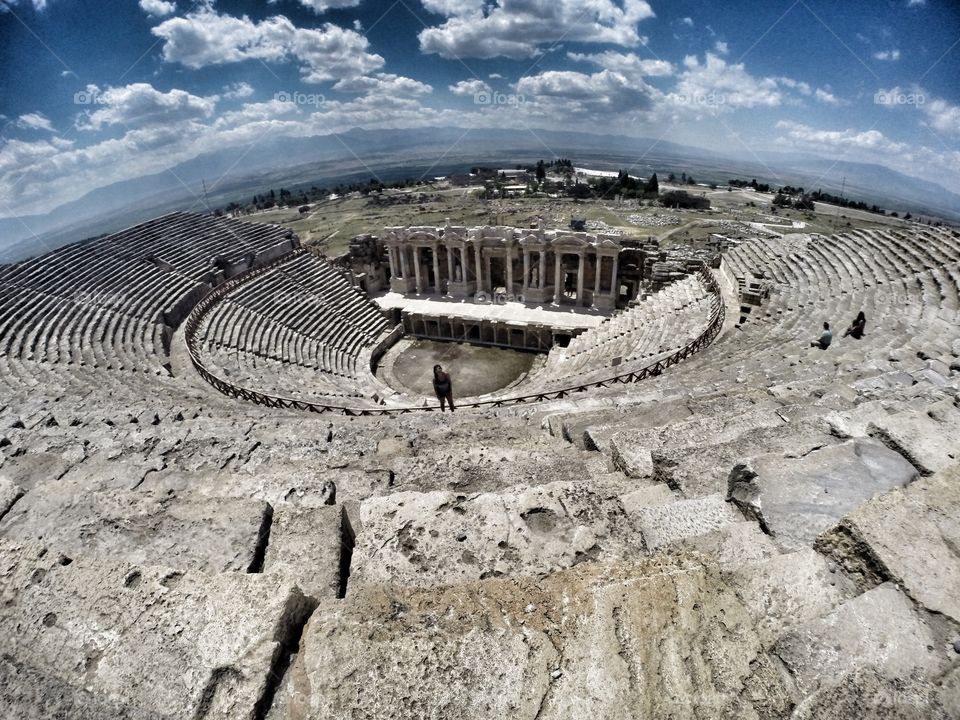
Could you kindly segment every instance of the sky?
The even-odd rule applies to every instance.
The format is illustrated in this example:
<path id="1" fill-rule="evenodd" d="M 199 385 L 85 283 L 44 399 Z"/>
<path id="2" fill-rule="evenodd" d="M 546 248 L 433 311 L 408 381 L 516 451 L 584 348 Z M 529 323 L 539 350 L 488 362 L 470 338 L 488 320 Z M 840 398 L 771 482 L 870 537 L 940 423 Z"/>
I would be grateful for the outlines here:
<path id="1" fill-rule="evenodd" d="M 0 0 L 0 217 L 42 213 L 98 187 L 163 170 L 206 151 L 230 147 L 247 148 L 270 137 L 320 135 L 356 127 L 511 127 L 530 131 L 560 129 L 635 136 L 692 145 L 758 160 L 763 151 L 802 152 L 845 161 L 877 163 L 960 192 L 960 3 L 949 0 L 770 0 L 763 2 L 679 0 L 279 0 L 252 2 L 220 0 Z M 541 142 L 546 158 L 565 153 Z"/>

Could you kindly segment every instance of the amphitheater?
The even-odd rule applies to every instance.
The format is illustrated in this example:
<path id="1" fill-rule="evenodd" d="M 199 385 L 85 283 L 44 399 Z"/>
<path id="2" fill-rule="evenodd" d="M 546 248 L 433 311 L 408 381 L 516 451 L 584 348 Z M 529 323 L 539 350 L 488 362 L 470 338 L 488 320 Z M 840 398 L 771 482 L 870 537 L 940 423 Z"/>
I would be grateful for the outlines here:
<path id="1" fill-rule="evenodd" d="M 0 703 L 3 718 L 246 718 L 252 720 L 343 718 L 959 718 L 960 709 L 960 400 L 960 232 L 919 226 L 746 240 L 732 244 L 716 259 L 614 312 L 540 358 L 519 382 L 482 396 L 462 398 L 455 416 L 388 386 L 371 369 L 405 328 L 358 289 L 348 273 L 306 248 L 286 228 L 176 212 L 104 238 L 79 243 L 0 269 Z M 809 346 L 826 319 L 840 332 L 860 309 L 868 315 L 867 333 L 859 340 L 837 333 L 827 351 Z"/>

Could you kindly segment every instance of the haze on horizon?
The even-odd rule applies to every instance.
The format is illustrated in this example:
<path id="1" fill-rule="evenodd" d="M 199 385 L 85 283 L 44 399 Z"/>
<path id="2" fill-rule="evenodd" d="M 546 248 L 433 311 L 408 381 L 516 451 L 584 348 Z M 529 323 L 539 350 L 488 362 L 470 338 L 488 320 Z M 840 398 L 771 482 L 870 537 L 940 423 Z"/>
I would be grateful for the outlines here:
<path id="1" fill-rule="evenodd" d="M 960 6 L 935 0 L 878 0 L 704 3 L 691 0 L 280 0 L 265 2 L 151 0 L 82 4 L 66 0 L 0 0 L 0 218 L 43 213 L 99 187 L 167 170 L 202 153 L 236 147 L 236 167 L 242 167 L 244 152 L 269 139 L 330 134 L 353 128 L 514 128 L 539 139 L 545 158 L 564 154 L 538 137 L 537 130 L 569 130 L 650 138 L 668 141 L 737 155 L 761 164 L 764 151 L 801 152 L 840 161 L 878 164 L 960 193 Z"/>

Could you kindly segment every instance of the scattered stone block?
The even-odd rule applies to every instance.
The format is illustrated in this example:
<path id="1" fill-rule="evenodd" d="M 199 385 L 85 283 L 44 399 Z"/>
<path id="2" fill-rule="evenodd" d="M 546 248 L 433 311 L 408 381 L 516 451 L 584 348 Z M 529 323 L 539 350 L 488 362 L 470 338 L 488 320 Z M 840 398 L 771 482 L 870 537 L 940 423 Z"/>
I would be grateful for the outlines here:
<path id="1" fill-rule="evenodd" d="M 919 604 L 933 612 L 942 614 L 960 623 L 960 483 L 960 470 L 954 468 L 928 478 L 923 478 L 902 489 L 895 489 L 874 498 L 854 510 L 816 540 L 816 548 L 836 561 L 865 589 L 889 580 L 896 583 Z"/>
<path id="2" fill-rule="evenodd" d="M 802 694 L 811 694 L 831 680 L 865 667 L 872 667 L 885 678 L 908 677 L 914 673 L 931 678 L 944 669 L 945 661 L 937 648 L 939 644 L 931 629 L 921 621 L 907 597 L 889 584 L 884 584 L 840 605 L 829 614 L 799 624 L 775 643 L 774 651 L 793 675 Z"/>
<path id="3" fill-rule="evenodd" d="M 744 690 L 753 669 L 764 662 L 751 617 L 716 576 L 696 560 L 679 556 L 613 565 L 586 564 L 540 579 L 518 577 L 418 590 L 407 587 L 365 587 L 343 604 L 321 606 L 308 624 L 289 687 L 291 715 L 309 720 L 349 716 L 357 719 L 390 717 L 497 718 L 515 717 L 554 720 L 578 717 L 615 718 L 656 717 L 755 717 L 753 707 Z M 783 680 L 772 672 L 765 679 L 765 698 L 783 693 Z"/>
<path id="4" fill-rule="evenodd" d="M 925 476 L 958 463 L 957 449 L 960 445 L 960 413 L 954 412 L 942 415 L 940 422 L 923 413 L 903 412 L 872 422 L 868 428 L 869 434 L 900 453 L 905 457 Z"/>
<path id="5" fill-rule="evenodd" d="M 210 573 L 251 571 L 262 556 L 262 546 L 269 531 L 272 508 L 262 501 L 117 491 L 90 491 L 82 484 L 61 482 L 41 485 L 30 492 L 0 521 L 0 536 L 21 541 L 40 539 L 51 547 L 70 556 L 161 565 L 178 569 L 194 569 Z"/>
<path id="6" fill-rule="evenodd" d="M 240 574 L 209 575 L 125 563 L 72 561 L 38 544 L 19 545 L 0 540 L 0 634 L 3 638 L 6 661 L 34 669 L 48 679 L 48 687 L 62 685 L 84 690 L 106 706 L 114 703 L 179 720 L 200 718 L 255 719 L 256 709 L 275 682 L 279 662 L 296 640 L 312 606 L 295 587 L 275 576 Z M 29 688 L 4 687 L 3 694 L 28 697 Z M 34 673 L 17 674 L 18 682 L 33 682 Z"/>
<path id="7" fill-rule="evenodd" d="M 351 568 L 350 595 L 356 586 L 385 583 L 406 583 L 421 587 L 478 580 L 489 577 L 545 574 L 588 560 L 622 557 L 629 547 L 634 553 L 642 549 L 642 538 L 633 529 L 617 498 L 602 499 L 585 483 L 555 482 L 544 485 L 514 487 L 502 492 L 467 495 L 441 491 L 423 493 L 405 492 L 367 499 L 360 505 L 359 531 Z"/>
<path id="8" fill-rule="evenodd" d="M 707 497 L 680 501 L 664 505 L 637 508 L 631 515 L 634 522 L 641 531 L 648 551 L 654 552 L 667 545 L 695 536 L 705 534 L 744 520 L 740 513 L 719 495 L 712 495 Z"/>
<path id="9" fill-rule="evenodd" d="M 305 595 L 314 599 L 337 598 L 343 589 L 342 562 L 349 564 L 353 546 L 353 532 L 342 506 L 300 507 L 283 505 L 275 509 L 263 568 L 265 573 L 276 573 L 295 580 Z"/>
<path id="10" fill-rule="evenodd" d="M 847 513 L 878 493 L 908 484 L 916 477 L 916 471 L 903 457 L 877 442 L 869 439 L 856 439 L 810 452 L 802 457 L 789 459 L 777 454 L 762 455 L 736 465 L 731 472 L 728 481 L 728 497 L 737 503 L 748 516 L 753 516 L 773 535 L 780 546 L 788 550 L 795 550 L 810 546 L 818 534 L 829 528 Z"/>

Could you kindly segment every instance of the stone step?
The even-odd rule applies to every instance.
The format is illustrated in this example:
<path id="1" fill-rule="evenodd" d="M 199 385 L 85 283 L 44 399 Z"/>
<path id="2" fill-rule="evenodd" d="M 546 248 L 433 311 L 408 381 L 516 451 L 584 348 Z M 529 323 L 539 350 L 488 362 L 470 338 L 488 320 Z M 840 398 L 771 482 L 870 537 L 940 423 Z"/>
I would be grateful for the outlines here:
<path id="1" fill-rule="evenodd" d="M 868 667 L 876 671 L 884 679 L 895 680 L 916 675 L 932 679 L 948 668 L 947 637 L 941 637 L 921 620 L 908 598 L 888 582 L 841 604 L 824 616 L 800 622 L 777 640 L 772 648 L 794 679 L 801 697 L 812 694 L 828 683 L 834 683 L 846 675 Z"/>
<path id="2" fill-rule="evenodd" d="M 789 457 L 781 453 L 770 453 L 743 460 L 731 470 L 728 483 L 728 497 L 738 504 L 748 516 L 755 517 L 784 550 L 796 550 L 811 546 L 817 535 L 831 527 L 846 514 L 878 493 L 910 483 L 916 476 L 916 471 L 903 457 L 872 439 L 855 439 L 813 450 L 800 457 Z"/>
<path id="3" fill-rule="evenodd" d="M 957 464 L 960 459 L 960 413 L 951 404 L 941 403 L 925 412 L 903 412 L 874 420 L 868 425 L 867 432 L 908 459 L 922 475 L 928 475 Z"/>
<path id="4" fill-rule="evenodd" d="M 13 697 L 27 710 L 17 717 L 50 717 L 45 714 L 66 686 L 72 696 L 64 700 L 69 707 L 109 706 L 116 703 L 133 709 L 129 717 L 253 719 L 275 685 L 281 658 L 294 645 L 313 606 L 294 585 L 275 576 L 230 573 L 211 576 L 198 572 L 101 560 L 70 559 L 39 544 L 16 544 L 0 540 L 0 594 L 5 599 L 0 612 L 0 633 L 4 638 L 4 661 L 26 669 L 0 691 L 0 698 Z M 44 683 L 41 687 L 23 687 L 35 681 Z"/>
<path id="5" fill-rule="evenodd" d="M 392 585 L 363 587 L 349 594 L 346 602 L 321 605 L 306 627 L 295 669 L 300 682 L 289 684 L 287 700 L 304 720 L 318 720 L 349 712 L 354 718 L 411 717 L 471 718 L 477 720 L 517 717 L 550 720 L 575 717 L 755 717 L 762 707 L 770 718 L 788 714 L 787 689 L 762 649 L 750 616 L 729 589 L 697 559 L 675 556 L 612 564 L 585 563 L 544 578 L 501 578 L 425 589 Z"/>
<path id="6" fill-rule="evenodd" d="M 815 547 L 841 565 L 863 590 L 888 581 L 896 583 L 920 606 L 931 612 L 941 614 L 960 624 L 960 484 L 960 471 L 956 466 L 930 477 L 917 480 L 906 487 L 894 489 L 873 498 L 853 510 L 838 523 L 817 538 Z"/>
<path id="7" fill-rule="evenodd" d="M 669 545 L 695 536 L 707 534 L 732 524 L 745 522 L 743 516 L 729 503 L 724 501 L 723 496 L 718 494 L 705 497 L 646 507 L 639 507 L 630 517 L 641 532 L 648 551 L 655 552 Z"/>

